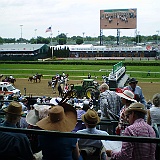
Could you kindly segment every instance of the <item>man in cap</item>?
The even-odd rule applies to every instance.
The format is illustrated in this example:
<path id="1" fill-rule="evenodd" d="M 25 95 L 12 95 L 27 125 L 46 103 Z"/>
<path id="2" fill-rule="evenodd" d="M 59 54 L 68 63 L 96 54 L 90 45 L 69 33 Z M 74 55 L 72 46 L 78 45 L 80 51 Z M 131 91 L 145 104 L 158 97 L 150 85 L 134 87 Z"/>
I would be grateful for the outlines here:
<path id="1" fill-rule="evenodd" d="M 109 135 L 106 131 L 98 130 L 96 127 L 96 126 L 100 121 L 100 119 L 97 113 L 94 109 L 88 109 L 86 113 L 81 116 L 82 120 L 85 124 L 86 125 L 86 129 L 81 130 L 77 131 L 77 133 L 86 134 L 96 134 L 101 135 L 99 134 L 105 135 Z M 101 141 L 102 140 L 97 140 L 85 139 L 81 139 L 78 141 L 79 147 L 82 151 L 83 148 L 89 147 L 93 147 L 98 148 L 103 150 L 103 145 Z M 106 153 L 102 151 L 102 156 L 101 154 L 102 158 L 101 156 L 102 159 L 106 159 Z"/>
<path id="2" fill-rule="evenodd" d="M 26 135 L 20 133 L 4 132 L 0 132 L 0 159 L 4 160 L 4 159 L 27 160 L 33 160 L 33 155 L 29 141 Z M 10 103 L 8 107 L 4 109 L 4 111 L 6 114 L 6 119 L 4 123 L 0 126 L 7 127 L 17 128 L 16 125 L 19 121 L 23 113 L 21 104 L 17 102 L 14 101 Z"/>
<path id="3" fill-rule="evenodd" d="M 129 85 L 123 89 L 126 89 L 131 90 L 135 95 L 139 95 L 140 102 L 146 106 L 147 105 L 146 102 L 145 98 L 142 91 L 141 87 L 136 84 L 138 84 L 138 80 L 135 79 L 137 78 L 131 78 L 129 81 Z"/>
<path id="4" fill-rule="evenodd" d="M 137 103 L 132 103 L 125 111 L 126 118 L 127 118 L 130 125 L 130 126 L 127 127 L 124 132 L 124 136 L 145 137 L 148 137 L 155 138 L 156 136 L 154 131 L 153 128 L 144 121 L 145 116 L 147 112 L 144 105 L 141 103 L 135 102 Z M 126 159 L 127 160 L 147 160 L 145 159 L 151 160 L 155 160 L 155 156 L 156 144 L 152 143 L 147 143 L 129 142 L 122 142 L 122 147 L 121 151 L 117 152 L 109 150 L 106 150 L 107 155 L 113 159 L 118 160 Z"/>

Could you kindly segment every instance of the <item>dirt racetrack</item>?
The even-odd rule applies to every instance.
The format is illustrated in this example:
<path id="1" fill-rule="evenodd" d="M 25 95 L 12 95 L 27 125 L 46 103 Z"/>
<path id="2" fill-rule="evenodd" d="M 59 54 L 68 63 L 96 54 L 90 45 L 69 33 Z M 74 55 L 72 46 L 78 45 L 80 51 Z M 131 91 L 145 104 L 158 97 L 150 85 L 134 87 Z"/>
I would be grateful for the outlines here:
<path id="1" fill-rule="evenodd" d="M 53 92 L 51 87 L 48 87 L 48 83 L 49 79 L 42 79 L 40 83 L 32 83 L 27 80 L 29 79 L 23 79 L 17 78 L 15 84 L 15 88 L 17 88 L 21 90 L 21 94 L 24 95 L 25 93 L 24 87 L 25 89 L 26 87 L 26 96 L 32 95 L 33 96 L 43 96 L 52 97 L 56 97 L 58 94 L 57 87 L 54 93 Z M 139 82 L 138 84 L 142 89 L 144 95 L 147 101 L 152 99 L 152 96 L 156 93 L 160 93 L 160 83 L 142 83 Z M 70 81 L 67 83 L 72 84 L 77 84 L 81 83 L 81 80 L 73 80 L 75 81 Z M 100 84 L 103 82 L 99 82 Z"/>

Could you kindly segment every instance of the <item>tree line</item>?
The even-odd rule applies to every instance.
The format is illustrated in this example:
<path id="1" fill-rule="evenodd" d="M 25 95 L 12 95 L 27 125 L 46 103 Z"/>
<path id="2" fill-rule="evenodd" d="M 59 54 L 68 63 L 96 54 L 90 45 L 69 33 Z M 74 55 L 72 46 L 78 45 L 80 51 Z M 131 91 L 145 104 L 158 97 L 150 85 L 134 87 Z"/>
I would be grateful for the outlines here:
<path id="1" fill-rule="evenodd" d="M 82 44 L 86 42 L 95 42 L 95 44 L 99 45 L 98 43 L 100 40 L 100 36 L 96 37 L 86 36 L 87 37 L 77 36 L 67 37 L 66 34 L 62 33 L 55 37 L 50 38 L 52 37 L 43 38 L 45 37 L 37 36 L 36 38 L 32 38 L 28 40 L 29 39 L 21 38 L 18 39 L 14 38 L 4 38 L 0 37 L 0 44 L 7 43 L 23 43 L 40 44 L 52 44 L 57 45 L 57 44 L 61 45 L 66 44 Z M 145 36 L 141 35 L 137 35 L 136 37 L 132 37 L 124 36 L 120 37 L 120 42 L 125 44 L 138 43 L 142 43 L 151 42 L 156 44 L 157 42 L 158 44 L 158 38 L 160 41 L 160 36 L 156 35 Z M 102 35 L 102 37 L 101 37 L 105 45 L 106 44 L 113 44 L 113 42 L 117 41 L 117 37 L 109 35 L 109 36 Z"/>

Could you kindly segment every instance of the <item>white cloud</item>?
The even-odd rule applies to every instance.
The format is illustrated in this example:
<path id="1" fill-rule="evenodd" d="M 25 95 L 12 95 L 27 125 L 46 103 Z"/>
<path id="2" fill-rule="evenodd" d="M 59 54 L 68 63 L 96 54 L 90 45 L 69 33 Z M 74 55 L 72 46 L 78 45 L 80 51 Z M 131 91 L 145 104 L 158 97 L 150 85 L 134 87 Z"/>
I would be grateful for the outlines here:
<path id="1" fill-rule="evenodd" d="M 30 1 L 20 0 L 1 0 L 0 11 L 0 23 L 1 21 L 0 30 L 0 37 L 11 37 L 20 38 L 20 27 L 19 25 L 23 24 L 23 38 L 29 39 L 35 36 L 34 30 L 36 27 L 38 36 L 47 37 L 50 35 L 45 32 L 46 28 L 52 25 L 53 32 L 53 36 L 57 36 L 58 32 L 63 33 L 68 33 L 68 36 L 78 35 L 82 36 L 82 32 L 85 32 L 85 36 L 98 36 L 100 31 L 100 26 L 99 15 L 101 9 L 114 9 L 137 8 L 138 13 L 137 28 L 141 34 L 148 35 L 156 34 L 156 30 L 160 30 L 160 25 L 158 16 L 159 12 L 160 0 L 120 0 L 100 0 L 102 1 L 96 0 L 34 0 Z M 134 30 L 122 30 L 120 35 L 134 36 Z M 111 35 L 116 36 L 116 30 L 105 30 L 103 31 L 106 36 Z"/>

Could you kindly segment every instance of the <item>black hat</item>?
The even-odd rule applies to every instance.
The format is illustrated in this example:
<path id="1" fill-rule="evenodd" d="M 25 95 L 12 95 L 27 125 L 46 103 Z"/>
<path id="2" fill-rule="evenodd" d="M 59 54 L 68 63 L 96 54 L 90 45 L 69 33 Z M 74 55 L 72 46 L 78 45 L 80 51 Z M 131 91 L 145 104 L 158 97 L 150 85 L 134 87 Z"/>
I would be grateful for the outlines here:
<path id="1" fill-rule="evenodd" d="M 138 80 L 134 79 L 136 78 L 132 78 L 129 80 L 129 84 L 132 83 L 138 83 Z"/>

